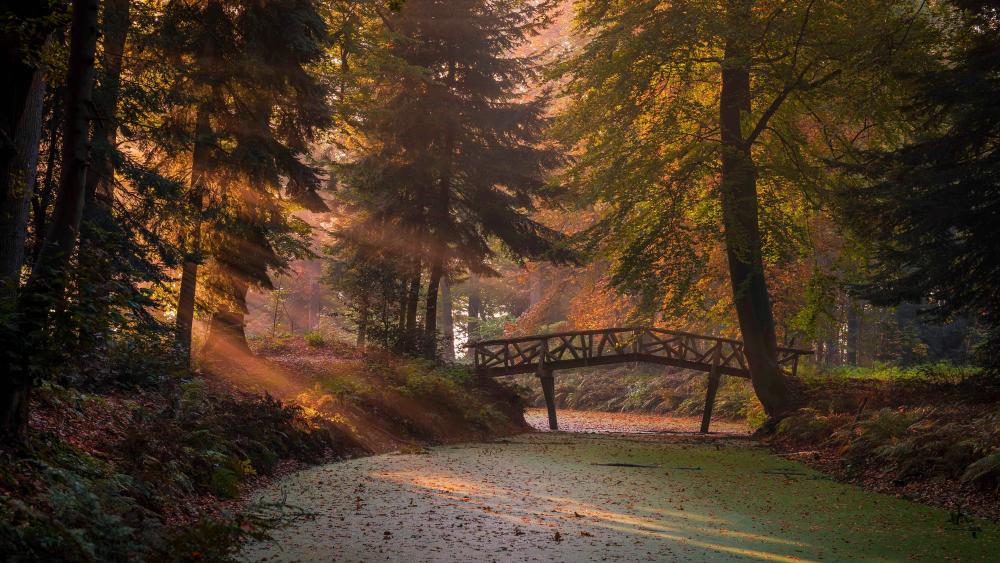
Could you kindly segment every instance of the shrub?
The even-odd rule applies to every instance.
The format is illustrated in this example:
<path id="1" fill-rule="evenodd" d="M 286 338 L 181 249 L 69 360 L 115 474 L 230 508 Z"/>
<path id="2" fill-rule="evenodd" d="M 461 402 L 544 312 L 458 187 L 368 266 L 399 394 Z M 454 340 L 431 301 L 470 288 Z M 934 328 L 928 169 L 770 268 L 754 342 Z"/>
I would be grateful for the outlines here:
<path id="1" fill-rule="evenodd" d="M 277 354 L 287 352 L 290 348 L 289 342 L 290 336 L 286 334 L 279 334 L 272 338 L 268 336 L 260 337 L 251 337 L 248 342 L 254 350 L 261 353 L 270 354 Z"/>
<path id="2" fill-rule="evenodd" d="M 812 409 L 801 409 L 795 414 L 784 419 L 778 424 L 777 431 L 778 435 L 790 438 L 794 440 L 819 444 L 830 438 L 834 431 L 850 420 L 847 416 L 834 414 L 828 415 L 823 415 Z"/>
<path id="3" fill-rule="evenodd" d="M 978 460 L 968 466 L 961 478 L 963 482 L 973 483 L 987 487 L 991 487 L 995 490 L 1000 490 L 1000 450 Z"/>
<path id="4" fill-rule="evenodd" d="M 328 393 L 334 397 L 341 399 L 348 397 L 358 397 L 366 395 L 372 391 L 370 386 L 362 385 L 347 377 L 329 376 L 324 376 L 312 391 L 317 394 Z"/>
<path id="5" fill-rule="evenodd" d="M 308 346 L 316 348 L 323 347 L 325 344 L 325 339 L 322 333 L 317 331 L 313 331 L 308 333 L 304 336 L 305 341 Z"/>

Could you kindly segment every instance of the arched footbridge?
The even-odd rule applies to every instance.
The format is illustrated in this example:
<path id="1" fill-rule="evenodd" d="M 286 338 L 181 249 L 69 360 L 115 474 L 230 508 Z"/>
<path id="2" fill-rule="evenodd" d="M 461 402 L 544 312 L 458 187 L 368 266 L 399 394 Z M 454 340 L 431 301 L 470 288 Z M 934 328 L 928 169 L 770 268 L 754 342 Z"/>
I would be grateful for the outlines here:
<path id="1" fill-rule="evenodd" d="M 577 331 L 472 342 L 466 346 L 473 350 L 475 371 L 478 377 L 497 377 L 536 372 L 540 380 L 547 407 L 550 429 L 557 430 L 553 371 L 601 365 L 642 362 L 676 367 L 708 373 L 708 383 L 701 432 L 708 432 L 716 394 L 723 375 L 750 379 L 750 372 L 743 342 L 736 340 L 656 328 L 631 327 Z M 777 351 L 778 364 L 788 374 L 794 376 L 801 356 L 813 354 L 810 350 L 780 347 Z"/>

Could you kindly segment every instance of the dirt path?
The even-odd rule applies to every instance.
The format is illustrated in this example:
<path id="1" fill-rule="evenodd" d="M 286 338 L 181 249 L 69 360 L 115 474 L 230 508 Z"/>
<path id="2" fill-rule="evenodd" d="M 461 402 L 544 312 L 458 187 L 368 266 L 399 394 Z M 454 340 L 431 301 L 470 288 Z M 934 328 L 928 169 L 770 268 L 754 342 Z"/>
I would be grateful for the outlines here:
<path id="1" fill-rule="evenodd" d="M 951 524 L 947 512 L 838 484 L 800 464 L 784 460 L 741 439 L 722 436 L 706 439 L 687 436 L 536 433 L 498 442 L 434 448 L 425 453 L 370 457 L 304 470 L 261 492 L 265 500 L 282 500 L 315 513 L 315 517 L 274 533 L 274 541 L 248 545 L 242 557 L 249 561 L 610 561 L 807 560 L 844 561 L 946 560 L 987 561 L 1000 553 L 1000 526 L 980 521 Z"/>

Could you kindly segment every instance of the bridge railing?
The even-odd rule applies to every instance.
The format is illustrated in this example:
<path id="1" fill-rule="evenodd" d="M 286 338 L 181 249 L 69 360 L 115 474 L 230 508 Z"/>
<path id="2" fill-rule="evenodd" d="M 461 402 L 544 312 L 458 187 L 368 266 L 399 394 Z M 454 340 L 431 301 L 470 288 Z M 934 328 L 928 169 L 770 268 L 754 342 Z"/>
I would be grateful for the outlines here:
<path id="1" fill-rule="evenodd" d="M 556 333 L 473 342 L 466 346 L 474 350 L 475 368 L 480 375 L 504 375 L 533 372 L 542 364 L 557 368 L 564 368 L 634 361 L 645 361 L 705 371 L 715 368 L 719 373 L 741 377 L 749 377 L 749 368 L 743 343 L 733 339 L 695 334 L 688 332 L 646 327 L 625 327 Z M 778 351 L 778 364 L 792 375 L 796 374 L 800 356 L 813 353 L 808 350 L 780 347 Z"/>

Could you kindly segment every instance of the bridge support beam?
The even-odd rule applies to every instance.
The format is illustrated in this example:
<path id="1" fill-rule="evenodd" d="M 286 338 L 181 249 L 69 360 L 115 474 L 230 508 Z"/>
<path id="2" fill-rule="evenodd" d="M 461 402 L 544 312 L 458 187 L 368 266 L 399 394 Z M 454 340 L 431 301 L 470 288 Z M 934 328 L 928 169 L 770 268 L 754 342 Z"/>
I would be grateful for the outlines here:
<path id="1" fill-rule="evenodd" d="M 556 414 L 556 408 L 554 388 L 554 381 L 553 370 L 541 364 L 538 370 L 538 376 L 542 387 L 547 409 L 549 426 L 550 430 L 558 430 L 558 426 Z"/>
<path id="2" fill-rule="evenodd" d="M 718 371 L 717 365 L 713 365 L 709 376 L 705 402 L 701 427 L 701 433 L 708 433 L 715 401 L 720 382 L 721 377 Z"/>

